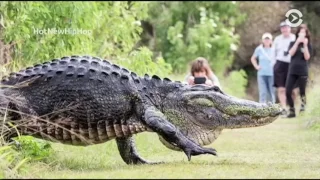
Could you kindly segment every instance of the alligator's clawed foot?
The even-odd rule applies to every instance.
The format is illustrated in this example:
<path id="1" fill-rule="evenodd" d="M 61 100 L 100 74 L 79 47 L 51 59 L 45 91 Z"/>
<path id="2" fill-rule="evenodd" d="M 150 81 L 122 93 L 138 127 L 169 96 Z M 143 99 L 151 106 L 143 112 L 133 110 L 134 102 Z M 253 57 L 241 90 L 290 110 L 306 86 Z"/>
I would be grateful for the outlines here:
<path id="1" fill-rule="evenodd" d="M 188 161 L 192 160 L 191 159 L 191 156 L 194 156 L 204 154 L 211 154 L 217 156 L 217 151 L 215 149 L 211 148 L 203 148 L 199 146 L 199 147 L 192 148 L 188 148 L 184 149 L 185 154 L 187 155 Z"/>
<path id="2" fill-rule="evenodd" d="M 136 161 L 132 162 L 131 163 L 131 164 L 144 165 L 153 165 L 162 164 L 165 162 L 156 162 L 145 160 L 141 158 L 137 159 Z"/>
<path id="3" fill-rule="evenodd" d="M 163 164 L 165 163 L 163 162 L 155 162 L 151 161 L 147 161 L 143 163 L 140 164 L 154 165 Z"/>

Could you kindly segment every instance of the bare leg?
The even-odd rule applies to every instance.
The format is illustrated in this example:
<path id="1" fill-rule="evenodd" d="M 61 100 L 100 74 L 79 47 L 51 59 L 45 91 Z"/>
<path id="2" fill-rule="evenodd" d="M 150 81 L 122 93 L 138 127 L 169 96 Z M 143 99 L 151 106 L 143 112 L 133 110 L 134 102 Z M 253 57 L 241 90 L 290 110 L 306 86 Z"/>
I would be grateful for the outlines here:
<path id="1" fill-rule="evenodd" d="M 278 99 L 279 97 L 280 104 L 283 109 L 286 109 L 286 89 L 284 87 L 280 87 L 277 89 L 278 95 Z"/>
<path id="2" fill-rule="evenodd" d="M 295 101 L 298 96 L 299 92 L 299 88 L 297 87 L 293 89 L 292 96 L 293 101 L 295 102 Z"/>

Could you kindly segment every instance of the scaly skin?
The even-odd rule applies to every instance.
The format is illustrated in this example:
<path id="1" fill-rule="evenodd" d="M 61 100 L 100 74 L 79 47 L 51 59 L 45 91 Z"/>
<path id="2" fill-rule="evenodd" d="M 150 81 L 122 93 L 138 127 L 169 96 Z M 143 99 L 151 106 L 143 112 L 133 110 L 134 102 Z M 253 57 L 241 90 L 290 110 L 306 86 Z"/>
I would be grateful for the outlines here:
<path id="1" fill-rule="evenodd" d="M 184 151 L 190 162 L 191 156 L 206 154 L 217 155 L 215 149 L 201 147 L 213 142 L 225 128 L 236 128 L 255 127 L 269 124 L 277 118 L 281 111 L 279 105 L 262 104 L 225 95 L 218 87 L 210 87 L 202 85 L 191 86 L 177 82 L 173 82 L 166 78 L 162 79 L 156 76 L 138 77 L 135 73 L 99 58 L 87 56 L 71 56 L 36 65 L 16 73 L 11 73 L 9 77 L 2 80 L 1 85 L 10 86 L 0 89 L 0 106 L 15 110 L 8 113 L 12 123 L 16 125 L 21 135 L 31 135 L 35 137 L 66 144 L 86 146 L 106 142 L 115 138 L 121 156 L 127 164 L 151 163 L 138 156 L 132 135 L 145 131 L 156 132 L 164 145 L 173 150 Z M 14 130 L 4 136 L 8 139 L 17 136 Z"/>

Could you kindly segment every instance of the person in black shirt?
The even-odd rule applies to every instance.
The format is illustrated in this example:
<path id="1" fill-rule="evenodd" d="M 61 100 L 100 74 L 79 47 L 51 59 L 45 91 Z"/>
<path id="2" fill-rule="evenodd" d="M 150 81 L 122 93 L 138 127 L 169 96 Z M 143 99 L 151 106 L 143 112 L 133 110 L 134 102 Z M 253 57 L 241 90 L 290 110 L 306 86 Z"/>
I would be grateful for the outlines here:
<path id="1" fill-rule="evenodd" d="M 289 53 L 291 56 L 291 62 L 289 66 L 289 70 L 286 85 L 286 94 L 287 102 L 289 106 L 289 113 L 287 117 L 290 118 L 295 117 L 295 111 L 294 102 L 292 97 L 292 93 L 295 83 L 297 83 L 299 87 L 301 100 L 301 105 L 300 112 L 305 110 L 306 101 L 306 97 L 305 92 L 307 83 L 308 75 L 308 62 L 312 53 L 312 47 L 310 41 L 310 33 L 306 25 L 304 23 L 298 27 L 296 34 L 296 40 L 290 43 L 289 48 Z"/>

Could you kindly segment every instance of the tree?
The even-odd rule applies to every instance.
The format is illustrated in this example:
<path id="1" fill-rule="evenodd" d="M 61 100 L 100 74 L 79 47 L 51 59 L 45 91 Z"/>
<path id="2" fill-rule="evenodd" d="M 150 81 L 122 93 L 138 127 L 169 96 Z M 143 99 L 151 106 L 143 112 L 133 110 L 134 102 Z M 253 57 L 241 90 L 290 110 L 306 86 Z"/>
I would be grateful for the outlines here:
<path id="1" fill-rule="evenodd" d="M 1 38 L 7 43 L 12 42 L 16 42 L 16 48 L 13 56 L 14 61 L 7 66 L 16 70 L 23 66 L 28 66 L 55 58 L 76 54 L 98 56 L 120 64 L 132 70 L 138 70 L 138 74 L 158 72 L 159 77 L 169 73 L 171 69 L 170 65 L 166 64 L 163 59 L 156 61 L 151 60 L 152 52 L 144 46 L 139 49 L 133 50 L 134 45 L 139 41 L 142 30 L 140 21 L 148 17 L 148 3 L 142 2 L 122 2 L 119 1 L 115 2 L 1 2 L 0 9 L 3 28 Z M 158 70 L 149 68 L 140 68 L 151 64 L 157 66 Z M 133 63 L 133 59 L 137 61 Z"/>
<path id="2" fill-rule="evenodd" d="M 238 37 L 234 32 L 234 27 L 241 22 L 244 18 L 239 11 L 236 4 L 232 2 L 152 2 L 150 6 L 148 21 L 155 26 L 156 44 L 154 50 L 162 53 L 167 62 L 171 64 L 175 72 L 184 72 L 187 64 L 194 59 L 199 56 L 207 58 L 212 66 L 216 73 L 221 75 L 232 63 L 233 57 L 233 51 L 237 49 L 238 41 Z"/>

